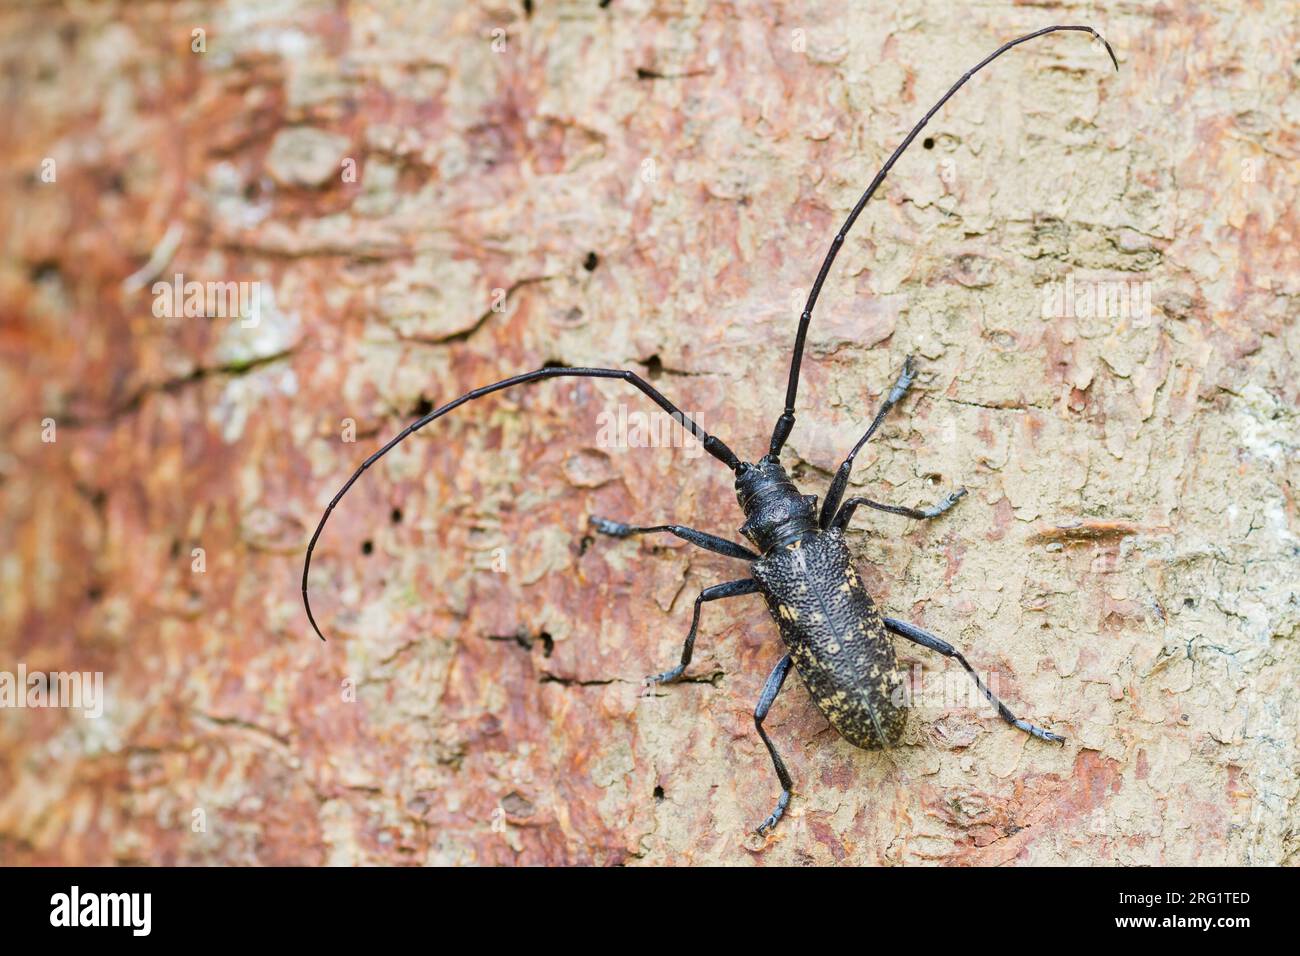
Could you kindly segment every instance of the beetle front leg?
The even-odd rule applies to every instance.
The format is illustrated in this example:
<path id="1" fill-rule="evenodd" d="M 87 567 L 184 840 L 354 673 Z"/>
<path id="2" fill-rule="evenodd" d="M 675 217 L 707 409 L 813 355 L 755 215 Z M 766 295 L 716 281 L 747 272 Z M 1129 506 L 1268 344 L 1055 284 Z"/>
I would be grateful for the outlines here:
<path id="1" fill-rule="evenodd" d="M 763 722 L 771 706 L 782 688 L 791 663 L 790 655 L 786 654 L 778 662 L 767 679 L 754 714 L 755 726 L 770 755 L 777 775 L 782 787 L 782 792 L 775 810 L 756 830 L 759 834 L 765 834 L 774 827 L 782 817 L 790 800 L 792 788 L 792 780 L 780 756 L 763 727 Z"/>
<path id="2" fill-rule="evenodd" d="M 880 426 L 891 409 L 901 400 L 915 379 L 915 357 L 908 356 L 897 379 L 868 428 L 839 467 L 826 494 L 819 518 L 819 527 L 827 529 L 840 508 L 840 503 L 847 486 L 856 456 Z"/>
<path id="3" fill-rule="evenodd" d="M 645 679 L 647 684 L 664 683 L 671 683 L 680 679 L 691 660 L 703 603 L 729 597 L 758 592 L 761 586 L 755 579 L 747 578 L 710 587 L 703 590 L 695 600 L 691 627 L 684 643 L 681 660 L 677 666 L 669 670 Z"/>
<path id="4" fill-rule="evenodd" d="M 670 533 L 679 538 L 706 550 L 726 556 L 752 561 L 759 560 L 759 555 L 741 545 L 721 537 L 679 525 L 641 526 L 633 526 L 592 515 L 589 519 L 589 526 L 599 533 L 618 538 L 625 538 L 637 535 L 663 532 Z"/>
<path id="5" fill-rule="evenodd" d="M 1064 743 L 1066 738 L 1042 729 L 1027 721 L 1018 718 L 988 689 L 962 654 L 950 644 L 927 631 L 909 623 L 886 617 L 884 621 L 886 628 L 912 642 L 935 651 L 946 657 L 956 659 L 970 675 L 986 699 L 995 706 L 1000 717 L 1009 724 L 1033 736 L 1046 741 Z"/>

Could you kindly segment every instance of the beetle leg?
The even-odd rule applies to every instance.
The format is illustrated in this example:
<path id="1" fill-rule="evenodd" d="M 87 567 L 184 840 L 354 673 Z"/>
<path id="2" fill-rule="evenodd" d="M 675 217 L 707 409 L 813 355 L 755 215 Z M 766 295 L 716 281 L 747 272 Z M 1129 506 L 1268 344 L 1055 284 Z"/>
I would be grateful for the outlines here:
<path id="1" fill-rule="evenodd" d="M 956 659 L 975 681 L 977 686 L 988 701 L 996 707 L 999 715 L 1004 721 L 1033 736 L 1046 741 L 1065 743 L 1065 737 L 1044 730 L 1031 723 L 1018 718 L 988 689 L 962 654 L 950 644 L 927 631 L 909 623 L 886 617 L 884 623 L 887 629 L 917 644 L 935 651 L 944 656 Z"/>
<path id="2" fill-rule="evenodd" d="M 914 357 L 908 356 L 895 383 L 887 395 L 875 417 L 865 433 L 855 445 L 837 470 L 824 500 L 819 519 L 819 526 L 823 529 L 827 528 L 836 514 L 847 485 L 856 455 L 877 430 L 890 410 L 903 398 L 915 378 Z"/>
<path id="3" fill-rule="evenodd" d="M 685 669 L 690 663 L 700 618 L 701 607 L 704 602 L 756 592 L 760 591 L 760 585 L 755 579 L 747 578 L 706 588 L 695 599 L 692 622 L 690 629 L 684 644 L 680 663 L 673 669 L 645 678 L 647 684 L 664 683 L 671 683 L 680 679 Z"/>
<path id="4" fill-rule="evenodd" d="M 789 802 L 792 788 L 792 781 L 783 761 L 763 727 L 763 722 L 771 706 L 782 688 L 791 663 L 790 655 L 786 654 L 777 663 L 767 679 L 754 713 L 755 726 L 770 755 L 777 775 L 782 787 L 782 792 L 775 809 L 771 815 L 757 828 L 756 832 L 763 834 L 772 829 L 782 817 Z"/>
<path id="5" fill-rule="evenodd" d="M 845 501 L 836 514 L 830 526 L 841 529 L 845 528 L 851 520 L 858 506 L 863 505 L 881 511 L 901 515 L 918 520 L 935 518 L 952 508 L 959 500 L 967 495 L 967 490 L 963 487 L 948 494 L 936 504 L 923 509 L 917 509 L 878 503 L 862 497 L 854 497 Z"/>
<path id="6" fill-rule="evenodd" d="M 667 532 L 707 550 L 727 556 L 756 562 L 761 556 L 741 545 L 720 537 L 704 532 L 678 525 L 668 525 L 637 527 L 603 518 L 591 516 L 588 524 L 599 533 L 618 538 L 625 538 L 635 535 L 662 532 Z"/>

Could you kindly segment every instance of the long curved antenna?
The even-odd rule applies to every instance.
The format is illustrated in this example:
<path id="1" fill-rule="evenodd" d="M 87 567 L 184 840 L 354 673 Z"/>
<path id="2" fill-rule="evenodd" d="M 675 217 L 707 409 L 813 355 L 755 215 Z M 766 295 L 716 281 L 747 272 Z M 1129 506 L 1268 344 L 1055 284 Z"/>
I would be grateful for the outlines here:
<path id="1" fill-rule="evenodd" d="M 835 237 L 819 271 L 801 315 L 792 356 L 784 410 L 776 423 L 771 440 L 769 455 L 774 458 L 778 456 L 794 425 L 796 401 L 804 346 L 813 310 L 827 275 L 848 233 L 874 193 L 898 159 L 937 111 L 976 73 L 995 59 L 1015 46 L 1035 38 L 1058 31 L 1076 31 L 1089 33 L 1103 43 L 1117 71 L 1118 63 L 1110 44 L 1092 27 L 1079 25 L 1056 25 L 1022 36 L 1003 45 L 963 75 L 925 115 L 896 149 L 873 179 Z"/>
<path id="2" fill-rule="evenodd" d="M 677 420 L 682 426 L 703 443 L 705 450 L 734 471 L 740 472 L 746 467 L 723 441 L 709 434 L 650 384 L 630 370 L 578 367 L 545 367 L 475 389 L 436 409 L 407 427 L 363 462 L 334 497 L 323 514 L 312 536 L 306 552 L 302 582 L 303 603 L 310 623 L 321 641 L 325 639 L 313 615 L 308 596 L 308 578 L 313 551 L 330 515 L 343 496 L 369 467 L 407 437 L 448 412 L 474 399 L 517 385 L 554 377 L 582 377 L 620 379 L 631 383 Z"/>

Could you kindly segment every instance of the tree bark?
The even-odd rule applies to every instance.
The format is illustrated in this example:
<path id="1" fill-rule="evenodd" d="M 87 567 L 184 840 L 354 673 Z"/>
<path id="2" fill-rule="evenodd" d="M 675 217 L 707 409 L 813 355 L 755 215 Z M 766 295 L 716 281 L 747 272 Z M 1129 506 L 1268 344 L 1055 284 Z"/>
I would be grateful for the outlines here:
<path id="1" fill-rule="evenodd" d="M 1269 864 L 1296 863 L 1300 567 L 1296 20 L 1279 0 L 1166 16 L 1162 8 L 1124 8 L 1092 20 L 1042 6 L 980 5 L 935 18 L 931 4 L 584 4 L 308 3 L 287 11 L 250 3 L 96 4 L 0 12 L 6 84 L 3 232 L 2 670 L 103 672 L 104 713 L 15 707 L 0 718 L 0 863 L 440 863 Z M 587 517 L 686 525 L 736 539 L 741 520 L 728 471 L 650 414 L 657 409 L 623 382 L 559 379 L 492 395 L 429 425 L 368 471 L 336 510 L 317 547 L 311 589 L 328 644 L 311 635 L 298 594 L 304 547 L 323 509 L 360 461 L 420 413 L 484 384 L 551 362 L 634 369 L 750 461 L 763 453 L 781 404 L 797 315 L 836 229 L 892 148 L 959 75 L 1005 40 L 1054 22 L 1092 22 L 1116 47 L 1120 72 L 1086 34 L 1058 33 L 1019 47 L 976 76 L 931 122 L 863 214 L 831 271 L 812 325 L 787 465 L 807 493 L 820 495 L 910 353 L 918 356 L 919 381 L 858 460 L 849 493 L 916 507 L 961 484 L 970 496 L 935 522 L 859 512 L 849 540 L 879 606 L 956 644 L 1017 714 L 1069 737 L 1064 747 L 1031 740 L 974 706 L 960 668 L 899 641 L 916 697 L 903 744 L 888 753 L 859 751 L 837 737 L 792 676 L 765 723 L 797 783 L 789 815 L 768 839 L 752 834 L 779 792 L 751 714 L 782 647 L 759 597 L 705 604 L 690 681 L 643 695 L 640 678 L 675 664 L 700 589 L 747 574 L 743 564 L 667 537 L 593 538 Z M 257 305 L 234 315 L 185 315 L 185 283 L 249 283 Z"/>

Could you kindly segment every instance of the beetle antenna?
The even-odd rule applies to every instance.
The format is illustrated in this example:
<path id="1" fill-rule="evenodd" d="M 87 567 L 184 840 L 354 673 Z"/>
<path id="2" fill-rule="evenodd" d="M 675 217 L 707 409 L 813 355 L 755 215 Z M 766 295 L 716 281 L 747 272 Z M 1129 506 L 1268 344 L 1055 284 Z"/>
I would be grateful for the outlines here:
<path id="1" fill-rule="evenodd" d="M 1017 38 L 1003 45 L 963 75 L 921 119 L 885 163 L 856 204 L 833 240 L 813 285 L 800 318 L 792 356 L 784 410 L 777 421 L 772 435 L 769 455 L 774 458 L 778 457 L 794 425 L 796 401 L 804 346 L 813 311 L 825 279 L 849 231 L 894 164 L 932 117 L 975 73 L 1015 46 L 1043 35 L 1061 31 L 1087 32 L 1103 43 L 1117 72 L 1118 63 L 1111 45 L 1092 27 L 1080 25 L 1055 25 Z"/>
<path id="2" fill-rule="evenodd" d="M 649 383 L 630 370 L 578 367 L 545 367 L 475 389 L 436 409 L 407 427 L 363 462 L 334 497 L 323 514 L 311 538 L 306 552 L 302 581 L 303 603 L 310 623 L 319 638 L 326 640 L 313 615 L 308 595 L 308 576 L 314 549 L 329 517 L 344 495 L 367 469 L 410 435 L 459 406 L 470 401 L 513 386 L 555 377 L 578 377 L 620 379 L 632 384 L 667 412 L 702 443 L 705 450 L 735 472 L 740 472 L 746 467 L 723 441 L 709 434 Z"/>

